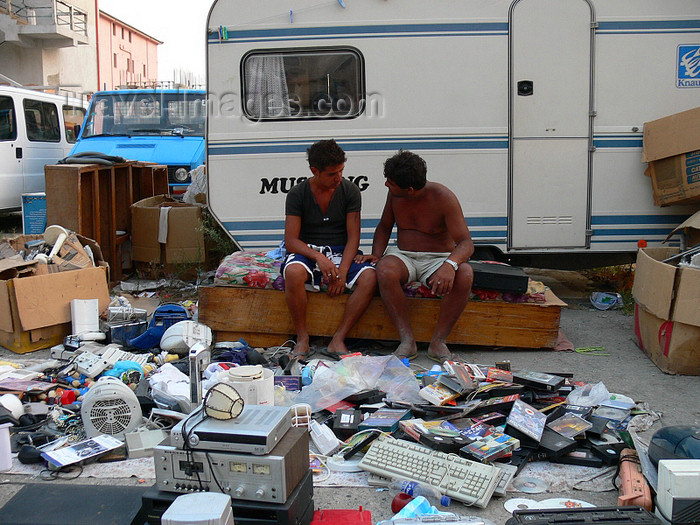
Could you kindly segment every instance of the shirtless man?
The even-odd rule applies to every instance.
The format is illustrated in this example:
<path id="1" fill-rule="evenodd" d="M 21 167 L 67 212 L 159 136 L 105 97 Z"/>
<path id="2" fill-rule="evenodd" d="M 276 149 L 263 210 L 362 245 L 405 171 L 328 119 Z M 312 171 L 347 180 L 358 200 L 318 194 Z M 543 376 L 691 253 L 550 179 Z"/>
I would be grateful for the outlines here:
<path id="1" fill-rule="evenodd" d="M 357 254 L 360 240 L 360 220 L 361 194 L 357 186 L 342 176 L 346 160 L 345 153 L 333 139 L 316 142 L 307 149 L 307 156 L 312 177 L 298 184 L 291 189 L 286 198 L 285 244 L 288 254 L 283 263 L 281 270 L 285 280 L 285 298 L 298 336 L 293 354 L 302 359 L 310 353 L 309 338 L 306 325 L 306 282 L 318 290 L 322 280 L 327 284 L 327 294 L 332 297 L 340 295 L 347 289 L 355 289 L 347 301 L 342 319 L 326 351 L 322 352 L 331 357 L 336 357 L 349 353 L 343 339 L 364 312 L 376 290 L 376 278 L 374 267 L 369 263 L 358 263 L 354 261 Z"/>
<path id="2" fill-rule="evenodd" d="M 473 270 L 467 262 L 475 250 L 458 198 L 448 188 L 438 183 L 426 182 L 427 165 L 421 157 L 408 151 L 400 151 L 384 163 L 385 185 L 389 191 L 380 221 L 374 234 L 372 255 L 357 257 L 357 261 L 377 261 L 377 277 L 381 296 L 391 319 L 400 336 L 400 344 L 394 353 L 398 357 L 411 359 L 417 356 L 417 345 L 409 320 L 407 299 L 401 286 L 410 281 L 420 281 L 429 286 L 434 294 L 442 296 L 439 315 L 428 350 L 428 357 L 440 363 L 452 357 L 445 341 L 468 301 L 473 281 Z M 387 247 L 394 223 L 398 230 L 398 246 Z"/>

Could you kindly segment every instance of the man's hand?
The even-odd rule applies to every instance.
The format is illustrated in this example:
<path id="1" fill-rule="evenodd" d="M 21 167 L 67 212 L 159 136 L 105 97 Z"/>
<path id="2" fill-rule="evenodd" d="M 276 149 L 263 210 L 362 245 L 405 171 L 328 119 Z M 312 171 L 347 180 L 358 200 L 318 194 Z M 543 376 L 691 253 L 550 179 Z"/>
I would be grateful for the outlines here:
<path id="1" fill-rule="evenodd" d="M 449 294 L 453 288 L 456 272 L 449 264 L 443 264 L 431 276 L 427 281 L 431 288 L 433 294 L 443 296 Z"/>
<path id="2" fill-rule="evenodd" d="M 347 279 L 347 272 L 344 272 L 336 268 L 338 275 L 337 277 L 333 277 L 327 281 L 328 285 L 327 294 L 328 296 L 333 297 L 340 295 L 344 293 Z"/>
<path id="3" fill-rule="evenodd" d="M 379 261 L 380 258 L 376 256 L 371 254 L 369 255 L 362 255 L 358 254 L 354 259 L 355 263 L 363 263 L 368 262 L 373 264 Z"/>
<path id="4" fill-rule="evenodd" d="M 318 267 L 321 272 L 323 280 L 328 283 L 330 283 L 338 277 L 339 273 L 338 269 L 333 262 L 328 259 L 325 255 L 319 254 L 316 261 Z"/>

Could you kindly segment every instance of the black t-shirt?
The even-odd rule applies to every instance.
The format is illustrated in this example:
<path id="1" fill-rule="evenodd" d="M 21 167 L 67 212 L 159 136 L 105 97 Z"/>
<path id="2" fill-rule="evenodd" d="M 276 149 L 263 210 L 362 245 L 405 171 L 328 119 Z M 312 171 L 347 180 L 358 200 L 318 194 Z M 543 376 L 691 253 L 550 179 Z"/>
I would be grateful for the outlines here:
<path id="1" fill-rule="evenodd" d="M 292 188 L 287 195 L 285 210 L 286 215 L 301 216 L 301 223 L 300 240 L 305 243 L 321 246 L 344 246 L 347 241 L 347 234 L 346 221 L 348 213 L 361 211 L 361 194 L 359 188 L 347 179 L 343 178 L 333 194 L 325 216 L 314 198 L 312 190 L 308 179 Z"/>

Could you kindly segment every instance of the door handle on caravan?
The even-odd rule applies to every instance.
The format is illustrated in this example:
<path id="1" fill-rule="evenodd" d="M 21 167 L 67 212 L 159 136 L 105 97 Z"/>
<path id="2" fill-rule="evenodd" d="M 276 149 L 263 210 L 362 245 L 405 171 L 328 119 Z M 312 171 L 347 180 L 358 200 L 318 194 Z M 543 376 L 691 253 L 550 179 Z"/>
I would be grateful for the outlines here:
<path id="1" fill-rule="evenodd" d="M 517 94 L 520 96 L 531 96 L 534 92 L 534 88 L 533 81 L 529 80 L 522 80 L 517 82 Z"/>
<path id="2" fill-rule="evenodd" d="M 21 147 L 17 147 L 16 150 L 16 159 L 22 159 L 23 157 L 23 151 Z"/>

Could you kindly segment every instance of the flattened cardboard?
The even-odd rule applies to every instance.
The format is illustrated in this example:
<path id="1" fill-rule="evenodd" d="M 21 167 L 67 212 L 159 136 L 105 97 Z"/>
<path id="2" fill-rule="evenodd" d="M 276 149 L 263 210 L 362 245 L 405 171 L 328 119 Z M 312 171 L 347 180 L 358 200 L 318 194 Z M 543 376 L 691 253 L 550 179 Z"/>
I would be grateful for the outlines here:
<path id="1" fill-rule="evenodd" d="M 683 154 L 700 148 L 700 107 L 644 123 L 642 162 L 648 162 Z"/>
<path id="2" fill-rule="evenodd" d="M 105 269 L 100 268 L 85 269 L 17 279 L 13 281 L 18 314 L 22 330 L 27 331 L 59 324 L 71 322 L 70 303 L 71 299 L 98 299 L 99 311 L 106 309 L 110 301 Z"/>

